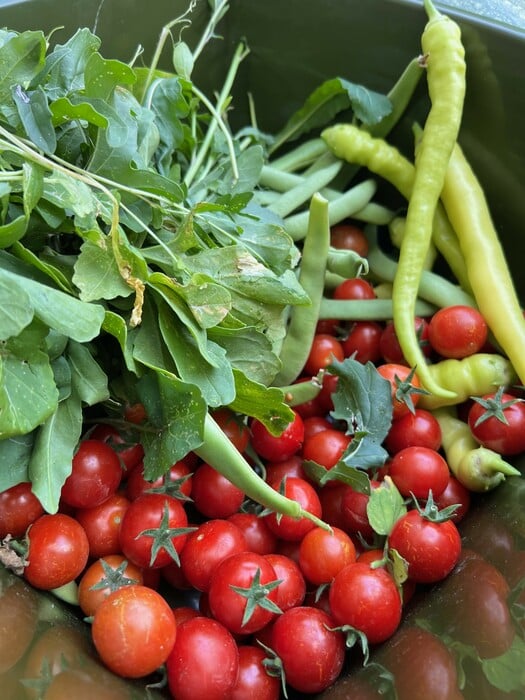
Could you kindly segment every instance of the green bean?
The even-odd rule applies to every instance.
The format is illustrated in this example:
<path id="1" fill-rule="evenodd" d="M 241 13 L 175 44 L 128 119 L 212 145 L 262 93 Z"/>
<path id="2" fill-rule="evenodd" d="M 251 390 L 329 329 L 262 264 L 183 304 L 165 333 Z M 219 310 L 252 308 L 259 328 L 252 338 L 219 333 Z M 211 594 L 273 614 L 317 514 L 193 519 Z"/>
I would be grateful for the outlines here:
<path id="1" fill-rule="evenodd" d="M 308 166 L 318 158 L 325 154 L 328 150 L 322 139 L 318 138 L 314 138 L 301 144 L 292 150 L 272 161 L 273 167 L 286 172 L 291 172 L 302 169 Z"/>
<path id="2" fill-rule="evenodd" d="M 323 319 L 358 320 L 390 320 L 393 316 L 393 309 L 391 299 L 347 300 L 343 300 L 323 298 L 321 302 L 319 313 L 319 319 Z M 425 317 L 430 316 L 436 311 L 436 306 L 418 298 L 415 310 L 416 315 Z"/>

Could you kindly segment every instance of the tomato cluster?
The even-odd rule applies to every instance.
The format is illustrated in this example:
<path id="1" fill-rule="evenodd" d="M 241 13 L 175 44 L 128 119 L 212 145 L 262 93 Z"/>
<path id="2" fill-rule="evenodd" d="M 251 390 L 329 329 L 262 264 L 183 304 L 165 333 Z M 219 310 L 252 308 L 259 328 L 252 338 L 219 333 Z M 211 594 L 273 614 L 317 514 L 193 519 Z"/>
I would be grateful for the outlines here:
<path id="1" fill-rule="evenodd" d="M 93 642 L 106 667 L 123 677 L 144 678 L 165 666 L 167 687 L 174 698 L 279 698 L 283 681 L 298 693 L 318 693 L 332 684 L 341 673 L 351 639 L 362 648 L 348 652 L 358 659 L 393 636 L 402 619 L 404 608 L 417 587 L 443 580 L 454 570 L 461 556 L 461 541 L 457 526 L 468 510 L 472 494 L 451 472 L 443 453 L 441 427 L 433 412 L 417 405 L 424 394 L 414 370 L 405 364 L 392 322 L 362 321 L 352 323 L 336 320 L 320 320 L 300 382 L 321 377 L 322 388 L 315 398 L 294 407 L 294 418 L 280 436 L 272 435 L 262 423 L 221 408 L 213 414 L 225 434 L 265 477 L 269 484 L 331 527 L 324 529 L 308 519 L 267 512 L 246 499 L 244 492 L 191 452 L 154 482 L 145 480 L 140 440 L 130 445 L 117 430 L 102 422 L 84 436 L 73 459 L 72 471 L 63 485 L 59 513 L 45 514 L 27 482 L 0 493 L 0 535 L 27 539 L 25 578 L 36 588 L 55 589 L 76 581 L 80 608 L 91 624 Z M 332 363 L 349 357 L 375 366 L 379 375 L 390 384 L 392 423 L 383 445 L 389 458 L 368 470 L 369 489 L 334 478 L 321 482 L 306 466 L 313 463 L 328 472 L 341 463 L 352 442 L 352 433 L 331 415 L 338 376 L 325 371 Z M 524 450 L 525 404 L 518 398 L 500 391 L 464 405 L 469 426 L 480 444 L 510 455 Z M 487 342 L 486 326 L 475 310 L 452 307 L 415 321 L 427 358 L 462 358 L 480 350 Z M 380 530 L 371 515 L 371 502 L 386 489 L 397 493 L 402 507 L 386 531 Z M 374 287 L 363 278 L 343 280 L 332 293 L 335 299 L 375 299 Z M 366 241 L 353 230 L 350 237 L 335 229 L 333 242 L 365 250 Z M 143 407 L 135 405 L 124 416 L 131 424 L 145 419 Z"/>

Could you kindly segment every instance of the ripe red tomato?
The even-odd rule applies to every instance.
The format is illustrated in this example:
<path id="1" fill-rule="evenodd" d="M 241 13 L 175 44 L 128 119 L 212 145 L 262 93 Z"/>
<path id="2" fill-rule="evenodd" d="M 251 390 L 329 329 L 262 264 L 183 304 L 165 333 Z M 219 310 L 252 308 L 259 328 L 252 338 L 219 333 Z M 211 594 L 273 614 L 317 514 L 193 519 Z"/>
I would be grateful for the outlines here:
<path id="1" fill-rule="evenodd" d="M 496 452 L 501 455 L 508 456 L 519 454 L 525 450 L 525 402 L 506 392 L 499 390 L 497 392 L 481 397 L 481 402 L 477 401 L 473 402 L 468 412 L 468 424 L 476 440 L 483 446 Z"/>
<path id="2" fill-rule="evenodd" d="M 277 537 L 268 527 L 265 521 L 255 513 L 251 512 L 237 512 L 228 517 L 228 520 L 237 526 L 243 532 L 248 550 L 261 554 L 267 554 L 275 551 L 277 541 Z"/>
<path id="3" fill-rule="evenodd" d="M 452 519 L 436 522 L 428 519 L 416 509 L 412 509 L 398 519 L 391 530 L 388 540 L 390 548 L 395 550 L 408 562 L 408 577 L 419 583 L 433 583 L 444 579 L 452 570 L 458 561 L 461 551 L 461 537 Z"/>
<path id="4" fill-rule="evenodd" d="M 353 542 L 348 534 L 337 527 L 332 527 L 332 533 L 320 527 L 315 527 L 306 534 L 301 541 L 299 551 L 299 566 L 305 577 L 309 582 L 315 585 L 330 583 L 339 571 L 356 560 L 356 550 Z"/>
<path id="5" fill-rule="evenodd" d="M 429 341 L 434 350 L 442 356 L 448 358 L 460 359 L 480 351 L 486 343 L 488 334 L 488 327 L 484 318 L 477 309 L 462 305 L 455 305 L 439 309 L 430 319 L 428 331 Z"/>
<path id="6" fill-rule="evenodd" d="M 369 499 L 369 495 L 358 491 L 349 486 L 347 486 L 342 496 L 341 505 L 341 512 L 343 527 L 347 532 L 358 534 L 367 541 L 371 540 L 374 536 L 375 532 L 370 524 L 367 511 L 367 507 Z M 371 480 L 370 485 L 371 489 L 377 488 L 380 484 L 375 480 Z"/>
<path id="7" fill-rule="evenodd" d="M 298 502 L 304 510 L 318 517 L 321 517 L 322 509 L 319 497 L 314 487 L 308 482 L 303 479 L 288 476 L 283 482 L 275 481 L 270 484 L 276 491 L 280 491 L 284 482 L 284 495 L 289 498 Z M 273 512 L 263 516 L 266 523 L 272 532 L 279 538 L 283 540 L 298 541 L 315 525 L 311 520 L 305 517 L 296 518 L 286 515 L 279 515 Z"/>
<path id="8" fill-rule="evenodd" d="M 290 423 L 279 436 L 273 436 L 259 420 L 255 419 L 251 422 L 251 444 L 256 453 L 264 459 L 276 462 L 287 460 L 298 452 L 303 443 L 304 437 L 304 424 L 300 415 L 294 411 L 294 417 Z"/>
<path id="9" fill-rule="evenodd" d="M 235 686 L 239 671 L 239 654 L 236 642 L 230 632 L 216 620 L 202 616 L 199 616 L 182 623 L 178 628 L 175 643 L 166 663 L 168 685 L 172 696 L 178 700 L 224 700 L 229 697 Z"/>
<path id="10" fill-rule="evenodd" d="M 177 461 L 170 468 L 166 474 L 159 477 L 153 481 L 149 481 L 144 478 L 144 467 L 142 462 L 138 463 L 131 471 L 127 479 L 125 493 L 129 500 L 134 500 L 139 496 L 146 492 L 163 492 L 181 499 L 186 500 L 190 498 L 192 489 L 192 473 L 187 464 L 183 461 Z"/>
<path id="11" fill-rule="evenodd" d="M 272 620 L 279 611 L 276 605 L 277 595 L 277 579 L 275 571 L 265 556 L 250 552 L 241 552 L 226 558 L 215 567 L 212 573 L 208 591 L 208 603 L 213 617 L 220 622 L 232 633 L 247 635 L 261 629 Z"/>
<path id="12" fill-rule="evenodd" d="M 245 451 L 250 441 L 250 432 L 248 427 L 243 418 L 224 406 L 223 408 L 213 411 L 212 416 L 230 440 L 241 453 Z"/>
<path id="13" fill-rule="evenodd" d="M 312 435 L 305 440 L 302 450 L 302 455 L 303 459 L 313 461 L 327 469 L 333 468 L 341 459 L 348 447 L 351 441 L 351 436 L 336 428 L 329 428 Z"/>
<path id="14" fill-rule="evenodd" d="M 264 662 L 267 657 L 266 653 L 261 647 L 249 644 L 239 645 L 239 668 L 237 680 L 233 689 L 228 697 L 229 700 L 269 700 L 278 700 L 280 696 L 281 684 L 279 677 L 270 675 L 267 671 Z"/>
<path id="15" fill-rule="evenodd" d="M 355 251 L 362 257 L 366 258 L 369 250 L 369 244 L 365 234 L 360 227 L 352 223 L 342 223 L 331 226 L 330 234 L 330 242 L 333 247 L 338 249 L 351 250 Z"/>
<path id="16" fill-rule="evenodd" d="M 103 662 L 111 671 L 123 677 L 136 678 L 147 676 L 164 664 L 173 648 L 177 632 L 175 620 L 171 609 L 166 601 L 160 594 L 148 587 L 141 585 L 129 585 L 120 588 L 112 593 L 98 606 L 93 619 L 91 630 L 93 642 Z"/>
<path id="17" fill-rule="evenodd" d="M 333 298 L 343 300 L 368 300 L 376 298 L 376 294 L 372 285 L 365 279 L 356 277 L 344 280 L 333 290 Z"/>
<path id="18" fill-rule="evenodd" d="M 442 435 L 440 425 L 433 413 L 422 408 L 416 407 L 414 411 L 406 413 L 393 421 L 388 434 L 385 440 L 384 445 L 390 454 L 394 454 L 407 447 L 414 446 L 424 447 L 438 451 L 441 447 Z"/>
<path id="19" fill-rule="evenodd" d="M 130 562 L 121 554 L 114 554 L 96 560 L 89 565 L 83 573 L 79 581 L 78 588 L 79 605 L 84 614 L 89 617 L 93 615 L 100 604 L 110 593 L 124 585 L 137 584 L 143 584 L 143 576 L 141 570 Z"/>
<path id="20" fill-rule="evenodd" d="M 288 609 L 302 604 L 306 594 L 306 582 L 301 570 L 296 562 L 292 559 L 282 554 L 276 553 L 272 553 L 264 556 L 272 566 L 275 572 L 276 578 L 281 582 L 277 587 L 277 594 L 276 603 L 283 612 Z"/>
<path id="21" fill-rule="evenodd" d="M 192 499 L 195 507 L 201 515 L 214 519 L 225 519 L 240 509 L 245 498 L 244 492 L 218 471 L 206 463 L 202 463 L 193 473 L 192 482 Z"/>
<path id="22" fill-rule="evenodd" d="M 202 523 L 189 535 L 180 555 L 180 561 L 182 572 L 189 583 L 198 590 L 206 592 L 209 588 L 212 574 L 216 566 L 224 559 L 234 554 L 245 551 L 247 547 L 246 540 L 242 531 L 232 522 L 221 519 L 211 519 Z"/>
<path id="23" fill-rule="evenodd" d="M 106 442 L 117 452 L 124 471 L 123 478 L 144 458 L 144 450 L 142 444 L 133 437 L 129 436 L 125 433 L 120 433 L 117 429 L 110 425 L 102 423 L 95 426 L 86 436 L 90 439 Z"/>
<path id="24" fill-rule="evenodd" d="M 445 489 L 435 500 L 436 505 L 440 511 L 453 505 L 458 506 L 454 513 L 453 520 L 457 525 L 465 516 L 469 510 L 471 502 L 471 491 L 463 485 L 454 475 L 450 474 L 448 483 Z"/>
<path id="25" fill-rule="evenodd" d="M 402 608 L 402 602 L 399 592 L 392 576 L 383 568 L 371 568 L 368 563 L 358 561 L 348 565 L 337 574 L 332 583 L 329 590 L 329 604 L 334 618 L 339 625 L 350 625 L 364 633 L 369 643 L 374 644 L 383 642 L 394 634 L 401 620 Z"/>
<path id="26" fill-rule="evenodd" d="M 2 566 L 0 573 L 0 631 L 0 674 L 4 674 L 16 665 L 22 658 L 30 646 L 37 631 L 37 625 L 39 621 L 38 608 L 39 600 L 34 591 L 21 579 L 12 574 L 5 571 Z M 13 699 L 17 694 L 13 694 Z"/>
<path id="27" fill-rule="evenodd" d="M 380 352 L 382 357 L 386 363 L 390 363 L 406 365 L 407 364 L 396 333 L 394 324 L 391 320 L 384 327 L 380 341 Z M 426 357 L 432 356 L 432 348 L 428 340 L 428 322 L 423 318 L 419 317 L 415 317 L 414 322 L 415 330 L 421 350 Z"/>
<path id="28" fill-rule="evenodd" d="M 38 499 L 32 491 L 32 486 L 31 482 L 22 482 L 0 493 L 0 540 L 9 534 L 14 538 L 18 538 L 23 536 L 29 526 L 39 517 L 44 514 L 44 509 Z"/>
<path id="29" fill-rule="evenodd" d="M 313 338 L 308 356 L 303 369 L 303 372 L 310 376 L 314 376 L 318 374 L 320 370 L 324 369 L 335 360 L 342 361 L 345 356 L 341 342 L 335 336 L 328 334 L 316 333 Z"/>
<path id="30" fill-rule="evenodd" d="M 404 365 L 392 363 L 386 363 L 378 366 L 377 371 L 382 377 L 390 382 L 392 395 L 393 407 L 393 418 L 394 420 L 411 411 L 416 407 L 421 395 L 421 384 L 417 375 L 409 368 Z"/>
<path id="31" fill-rule="evenodd" d="M 291 608 L 278 617 L 272 626 L 270 646 L 281 660 L 287 682 L 292 688 L 301 693 L 316 693 L 321 692 L 332 684 L 341 672 L 345 656 L 345 644 L 342 632 L 332 630 L 336 625 L 331 616 L 321 609 L 310 606 L 301 606 Z"/>
<path id="32" fill-rule="evenodd" d="M 142 568 L 160 568 L 176 560 L 186 541 L 188 530 L 188 522 L 186 513 L 179 500 L 164 494 L 158 494 L 150 493 L 139 497 L 128 506 L 121 523 L 119 535 L 121 550 L 128 560 Z"/>
<path id="33" fill-rule="evenodd" d="M 118 554 L 120 550 L 120 526 L 125 513 L 130 502 L 125 496 L 117 492 L 100 504 L 91 508 L 78 509 L 75 513 L 75 517 L 85 530 L 89 543 L 90 557 L 98 558 L 113 554 Z"/>
<path id="34" fill-rule="evenodd" d="M 89 543 L 85 531 L 77 520 L 65 514 L 44 514 L 31 525 L 28 531 L 28 549 L 27 556 L 28 564 L 25 568 L 24 575 L 27 581 L 36 588 L 47 590 L 59 587 L 74 580 L 84 569 L 88 560 L 89 552 Z"/>
<path id="35" fill-rule="evenodd" d="M 394 483 L 401 494 L 406 497 L 413 495 L 416 499 L 427 500 L 430 490 L 433 496 L 439 497 L 448 485 L 450 474 L 447 462 L 439 452 L 426 447 L 411 446 L 403 449 L 395 454 L 389 462 L 388 473 Z"/>
<path id="36" fill-rule="evenodd" d="M 99 505 L 117 490 L 122 479 L 123 471 L 117 453 L 109 444 L 98 440 L 82 440 L 72 460 L 72 471 L 62 486 L 61 495 L 61 500 L 68 505 L 76 508 L 93 507 Z"/>
<path id="37" fill-rule="evenodd" d="M 380 341 L 383 331 L 383 327 L 380 323 L 373 321 L 356 321 L 350 326 L 349 331 L 345 338 L 341 342 L 345 357 L 350 357 L 364 364 L 368 362 L 377 363 L 382 357 L 380 346 Z"/>

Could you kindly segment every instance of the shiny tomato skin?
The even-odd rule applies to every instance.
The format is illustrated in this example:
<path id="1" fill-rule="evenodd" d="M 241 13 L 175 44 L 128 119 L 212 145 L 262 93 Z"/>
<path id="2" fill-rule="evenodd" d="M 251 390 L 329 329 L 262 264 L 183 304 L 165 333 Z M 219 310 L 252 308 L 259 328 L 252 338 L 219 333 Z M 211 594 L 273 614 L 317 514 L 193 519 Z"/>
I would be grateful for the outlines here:
<path id="1" fill-rule="evenodd" d="M 397 419 L 393 421 L 384 443 L 387 450 L 392 455 L 407 447 L 416 446 L 429 448 L 437 451 L 441 448 L 442 436 L 441 429 L 439 423 L 435 417 L 431 412 L 421 408 L 415 408 L 414 412 L 409 412 L 401 416 Z"/>
<path id="2" fill-rule="evenodd" d="M 24 575 L 27 581 L 36 588 L 47 590 L 59 587 L 74 580 L 85 568 L 89 555 L 89 541 L 83 528 L 73 517 L 60 513 L 55 514 L 44 514 L 31 525 L 28 531 L 28 539 L 29 543 L 27 555 L 28 564 L 25 568 Z"/>
<path id="3" fill-rule="evenodd" d="M 332 363 L 334 359 L 342 362 L 345 356 L 341 342 L 335 336 L 328 334 L 318 333 L 314 335 L 308 356 L 303 369 L 304 373 L 310 376 L 315 376 L 322 370 Z"/>
<path id="4" fill-rule="evenodd" d="M 329 687 L 337 678 L 341 672 L 345 656 L 345 645 L 342 632 L 332 630 L 335 626 L 333 618 L 321 609 L 310 606 L 301 606 L 291 608 L 278 617 L 272 625 L 270 646 L 282 661 L 287 682 L 295 690 L 301 693 L 318 693 Z"/>
<path id="5" fill-rule="evenodd" d="M 428 334 L 429 341 L 433 349 L 442 357 L 456 359 L 461 359 L 480 351 L 486 343 L 488 334 L 488 326 L 482 314 L 475 308 L 463 305 L 455 305 L 439 309 L 431 318 L 429 323 Z"/>
<path id="6" fill-rule="evenodd" d="M 147 492 L 159 492 L 163 491 L 183 500 L 191 497 L 192 483 L 192 473 L 189 467 L 182 461 L 178 461 L 172 465 L 166 474 L 159 477 L 153 481 L 149 481 L 144 478 L 144 467 L 142 462 L 138 463 L 130 472 L 126 481 L 125 491 L 127 498 L 131 501 L 137 498 Z"/>
<path id="7" fill-rule="evenodd" d="M 145 531 L 154 531 L 159 529 L 167 513 L 167 527 L 180 532 L 174 533 L 170 539 L 177 554 L 181 551 L 186 541 L 188 522 L 186 512 L 178 499 L 162 494 L 151 493 L 141 496 L 129 504 L 121 523 L 119 535 L 121 550 L 128 560 L 142 568 L 159 568 L 170 564 L 174 559 L 168 549 L 162 546 L 154 556 L 152 550 L 154 543 L 154 537 L 150 534 L 141 534 Z"/>
<path id="8" fill-rule="evenodd" d="M 136 439 L 128 440 L 127 435 L 119 433 L 117 429 L 108 424 L 100 423 L 94 427 L 94 429 L 87 434 L 86 438 L 107 442 L 117 453 L 123 469 L 123 478 L 125 479 L 127 475 L 144 457 L 144 449 L 141 443 L 134 440 Z"/>
<path id="9" fill-rule="evenodd" d="M 302 604 L 306 594 L 306 581 L 298 564 L 292 559 L 282 554 L 276 553 L 272 553 L 264 556 L 272 566 L 275 572 L 276 578 L 281 581 L 277 589 L 277 595 L 276 602 L 278 606 L 283 612 L 288 609 Z"/>
<path id="10" fill-rule="evenodd" d="M 225 519 L 240 509 L 245 498 L 245 493 L 222 474 L 207 463 L 201 463 L 193 473 L 192 482 L 192 498 L 194 506 L 202 516 L 212 519 Z"/>
<path id="11" fill-rule="evenodd" d="M 358 491 L 349 486 L 347 486 L 342 496 L 341 503 L 341 512 L 343 527 L 346 532 L 358 534 L 366 540 L 370 540 L 375 534 L 368 517 L 367 509 L 369 498 L 369 494 Z M 376 488 L 381 484 L 375 480 L 370 480 L 370 489 Z"/>
<path id="12" fill-rule="evenodd" d="M 449 574 L 457 563 L 461 552 L 461 538 L 457 528 L 452 520 L 446 520 L 442 522 L 433 522 L 427 519 L 416 509 L 412 509 L 398 519 L 394 525 L 389 535 L 389 547 L 397 551 L 408 562 L 408 576 L 417 583 L 434 583 L 443 579 Z"/>
<path id="13" fill-rule="evenodd" d="M 477 402 L 473 402 L 468 412 L 468 424 L 475 438 L 482 446 L 492 450 L 503 456 L 513 456 L 525 451 L 525 401 L 515 401 L 516 397 L 504 392 L 501 396 L 501 403 L 513 402 L 502 408 L 504 421 L 493 415 L 479 423 L 485 412 L 485 408 Z M 482 396 L 483 399 L 491 399 L 495 397 L 495 393 Z"/>
<path id="14" fill-rule="evenodd" d="M 90 557 L 94 559 L 120 553 L 120 525 L 130 502 L 123 494 L 117 492 L 100 504 L 91 508 L 78 509 L 75 513 L 75 518 L 83 527 L 89 540 Z"/>
<path id="15" fill-rule="evenodd" d="M 330 243 L 335 248 L 345 250 L 353 250 L 362 257 L 366 258 L 369 251 L 369 244 L 365 234 L 360 227 L 353 223 L 341 222 L 343 223 L 332 225 L 330 232 Z"/>
<path id="16" fill-rule="evenodd" d="M 127 561 L 123 555 L 117 554 L 112 554 L 96 560 L 89 565 L 82 574 L 78 584 L 78 592 L 79 606 L 86 617 L 93 616 L 100 603 L 115 589 L 108 584 L 100 588 L 100 584 L 108 580 L 108 576 L 104 568 L 103 561 L 105 566 L 114 571 L 123 566 L 122 579 L 123 577 L 122 585 L 139 584 L 143 584 L 143 576 L 141 570 L 133 564 Z"/>
<path id="17" fill-rule="evenodd" d="M 358 561 L 348 565 L 337 574 L 332 583 L 329 590 L 329 601 L 332 614 L 338 625 L 350 625 L 364 633 L 370 644 L 380 643 L 392 636 L 400 624 L 402 611 L 402 601 L 394 580 L 384 568 L 371 568 L 368 563 Z"/>
<path id="18" fill-rule="evenodd" d="M 256 453 L 261 457 L 266 460 L 277 462 L 287 460 L 299 451 L 304 441 L 304 424 L 300 415 L 294 411 L 293 419 L 279 436 L 275 436 L 270 433 L 262 422 L 256 419 L 252 421 L 250 426 L 251 434 L 251 444 Z"/>
<path id="19" fill-rule="evenodd" d="M 268 655 L 261 647 L 249 644 L 240 645 L 238 650 L 239 656 L 239 670 L 236 682 L 228 700 L 279 700 L 281 688 L 281 683 L 279 677 L 270 675 L 263 664 Z"/>
<path id="20" fill-rule="evenodd" d="M 383 326 L 379 323 L 374 321 L 356 321 L 351 326 L 347 335 L 341 342 L 345 357 L 350 357 L 364 364 L 368 362 L 376 363 L 381 359 L 380 342 L 383 330 Z"/>
<path id="21" fill-rule="evenodd" d="M 226 435 L 239 451 L 243 453 L 248 446 L 250 439 L 250 432 L 248 427 L 242 418 L 228 408 L 224 407 L 213 411 L 212 416 Z"/>
<path id="22" fill-rule="evenodd" d="M 260 629 L 270 622 L 277 613 L 256 604 L 249 619 L 243 620 L 248 601 L 247 597 L 234 589 L 236 587 L 247 590 L 252 587 L 258 576 L 261 586 L 277 581 L 277 577 L 273 568 L 270 563 L 264 556 L 249 552 L 241 552 L 230 556 L 218 564 L 213 570 L 208 590 L 208 603 L 213 617 L 226 627 L 231 633 L 244 635 L 251 634 Z M 275 605 L 277 598 L 277 587 L 273 587 L 264 597 Z"/>
<path id="23" fill-rule="evenodd" d="M 104 664 L 117 675 L 129 678 L 141 678 L 157 670 L 167 659 L 174 645 L 177 632 L 174 616 L 168 604 L 160 594 L 146 586 L 135 584 L 120 588 L 112 593 L 98 606 L 93 619 L 91 630 L 94 645 Z"/>
<path id="24" fill-rule="evenodd" d="M 319 497 L 314 487 L 306 480 L 294 477 L 288 477 L 283 482 L 275 481 L 270 484 L 277 492 L 281 489 L 281 483 L 284 483 L 284 495 L 289 498 L 298 502 L 302 508 L 317 517 L 321 517 L 322 509 Z M 299 541 L 311 529 L 316 526 L 313 521 L 305 517 L 296 518 L 286 515 L 277 515 L 274 511 L 261 517 L 263 517 L 270 530 L 280 539 L 290 541 Z"/>
<path id="25" fill-rule="evenodd" d="M 448 465 L 443 456 L 435 450 L 426 447 L 410 446 L 396 453 L 389 462 L 388 473 L 402 496 L 409 498 L 412 494 L 416 499 L 424 500 L 428 499 L 430 490 L 433 496 L 438 497 L 442 494 L 448 484 L 450 473 Z"/>
<path id="26" fill-rule="evenodd" d="M 243 532 L 248 550 L 264 555 L 275 551 L 277 541 L 277 537 L 268 527 L 265 521 L 255 513 L 249 512 L 237 512 L 228 517 L 228 520 L 234 524 Z"/>
<path id="27" fill-rule="evenodd" d="M 318 432 L 306 439 L 302 449 L 302 456 L 305 461 L 313 461 L 327 469 L 333 468 L 341 459 L 348 447 L 351 441 L 351 436 L 336 428 L 330 428 Z"/>
<path id="28" fill-rule="evenodd" d="M 465 516 L 469 511 L 472 499 L 470 490 L 463 485 L 455 476 L 451 474 L 447 485 L 444 491 L 435 500 L 436 505 L 440 511 L 447 507 L 454 505 L 458 506 L 455 511 L 453 517 L 453 522 L 457 524 L 462 521 Z"/>
<path id="29" fill-rule="evenodd" d="M 301 541 L 299 549 L 299 567 L 310 584 L 319 585 L 330 583 L 339 571 L 356 560 L 356 548 L 350 536 L 342 530 L 336 527 L 332 527 L 332 533 L 321 527 L 315 527 L 308 532 Z"/>
<path id="30" fill-rule="evenodd" d="M 92 507 L 97 506 L 117 491 L 122 479 L 123 471 L 116 451 L 107 443 L 101 441 L 88 439 L 80 442 L 78 449 L 73 457 L 71 474 L 67 478 L 61 489 L 61 500 L 68 505 L 75 508 Z"/>
<path id="31" fill-rule="evenodd" d="M 172 696 L 178 700 L 227 700 L 235 685 L 239 670 L 239 654 L 236 642 L 230 632 L 216 620 L 202 616 L 199 616 L 182 623 L 178 628 L 175 643 L 166 663 L 168 686 Z"/>
<path id="32" fill-rule="evenodd" d="M 335 288 L 333 292 L 333 298 L 343 300 L 370 300 L 376 298 L 376 293 L 371 283 L 362 278 L 357 277 L 347 279 L 339 283 Z"/>
<path id="33" fill-rule="evenodd" d="M 40 502 L 32 490 L 32 484 L 29 482 L 21 482 L 0 493 L 0 538 L 2 539 L 9 534 L 14 538 L 18 538 L 23 536 L 29 526 L 39 517 L 44 514 L 44 509 Z"/>
<path id="34" fill-rule="evenodd" d="M 394 324 L 391 320 L 384 327 L 380 341 L 380 353 L 386 363 L 403 364 L 407 364 L 396 333 Z M 414 321 L 415 331 L 423 354 L 428 357 L 432 355 L 432 348 L 428 341 L 428 321 L 420 317 L 415 317 Z"/>
<path id="35" fill-rule="evenodd" d="M 393 363 L 385 363 L 377 367 L 378 372 L 382 377 L 390 382 L 393 406 L 393 418 L 394 420 L 411 411 L 410 403 L 415 408 L 421 396 L 418 392 L 421 388 L 421 383 L 417 375 L 412 373 L 412 370 L 404 365 Z M 402 385 L 406 385 L 406 390 L 399 395 L 399 390 Z"/>

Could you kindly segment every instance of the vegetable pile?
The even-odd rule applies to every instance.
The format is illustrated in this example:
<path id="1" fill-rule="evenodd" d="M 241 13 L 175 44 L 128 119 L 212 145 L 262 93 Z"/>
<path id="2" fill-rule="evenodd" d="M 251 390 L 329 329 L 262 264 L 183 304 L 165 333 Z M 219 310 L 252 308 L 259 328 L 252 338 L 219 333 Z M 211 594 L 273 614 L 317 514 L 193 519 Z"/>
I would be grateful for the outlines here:
<path id="1" fill-rule="evenodd" d="M 173 698 L 278 698 L 280 694 L 321 692 L 336 681 L 349 657 L 367 667 L 371 650 L 395 635 L 413 592 L 447 579 L 458 567 L 463 548 L 458 527 L 474 498 L 520 472 L 506 460 L 525 452 L 524 366 L 525 322 L 481 187 L 458 143 L 465 90 L 465 60 L 458 26 L 425 0 L 428 19 L 422 35 L 422 54 L 409 64 L 387 96 L 337 77 L 320 84 L 277 134 L 265 134 L 253 123 L 233 133 L 228 120 L 231 90 L 249 47 L 240 43 L 214 101 L 192 79 L 194 66 L 229 7 L 224 0 L 213 0 L 208 24 L 195 48 L 182 40 L 195 5 L 165 28 L 150 66 L 103 58 L 98 37 L 85 28 L 55 46 L 41 31 L 0 31 L 0 315 L 0 550 L 2 562 L 38 589 L 50 590 L 79 608 L 90 623 L 93 643 L 104 664 L 119 676 L 157 681 L 162 669 L 166 690 Z M 387 138 L 425 74 L 431 104 L 424 125 L 414 124 L 414 155 L 403 155 Z M 384 181 L 400 192 L 399 208 L 373 199 Z M 165 43 L 173 39 L 171 71 L 159 69 Z M 525 642 L 513 634 L 508 646 L 517 657 Z"/>

